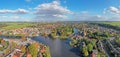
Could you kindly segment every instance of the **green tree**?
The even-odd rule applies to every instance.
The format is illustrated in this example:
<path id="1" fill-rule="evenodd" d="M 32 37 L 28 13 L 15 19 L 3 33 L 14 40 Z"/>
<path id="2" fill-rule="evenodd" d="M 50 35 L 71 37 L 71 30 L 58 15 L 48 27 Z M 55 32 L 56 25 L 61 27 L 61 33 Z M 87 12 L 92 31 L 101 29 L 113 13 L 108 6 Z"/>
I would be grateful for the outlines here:
<path id="1" fill-rule="evenodd" d="M 116 38 L 118 39 L 115 39 L 115 43 L 119 46 L 120 46 L 120 38 Z"/>
<path id="2" fill-rule="evenodd" d="M 89 54 L 87 50 L 86 50 L 84 54 L 85 57 L 87 57 Z"/>
<path id="3" fill-rule="evenodd" d="M 82 48 L 82 52 L 85 57 L 87 57 L 89 54 L 86 46 Z"/>
<path id="4" fill-rule="evenodd" d="M 26 46 L 22 46 L 21 49 L 24 54 L 25 52 Z"/>
<path id="5" fill-rule="evenodd" d="M 93 46 L 90 42 L 87 46 L 89 52 L 91 52 L 93 50 Z"/>
<path id="6" fill-rule="evenodd" d="M 33 57 L 37 57 L 38 51 L 38 49 L 34 46 L 36 45 L 32 44 L 28 47 L 30 52 L 30 53 L 32 56 Z"/>
<path id="7" fill-rule="evenodd" d="M 98 57 L 101 57 L 99 53 L 98 52 Z"/>

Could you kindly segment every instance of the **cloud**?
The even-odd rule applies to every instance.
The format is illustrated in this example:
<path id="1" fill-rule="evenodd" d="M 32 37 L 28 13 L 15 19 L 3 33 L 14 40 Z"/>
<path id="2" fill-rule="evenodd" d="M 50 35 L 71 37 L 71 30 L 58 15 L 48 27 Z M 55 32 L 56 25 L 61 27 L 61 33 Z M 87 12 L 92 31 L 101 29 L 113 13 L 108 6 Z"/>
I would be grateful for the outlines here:
<path id="1" fill-rule="evenodd" d="M 84 12 L 75 13 L 72 15 L 72 19 L 70 20 L 75 21 L 105 21 L 109 19 L 105 16 L 96 14 L 94 16 L 93 14 L 86 11 L 82 11 Z"/>
<path id="2" fill-rule="evenodd" d="M 7 10 L 9 9 L 5 10 L 7 9 L 0 10 L 0 14 L 26 14 L 30 12 L 24 9 L 19 9 L 21 8 L 14 10 Z"/>
<path id="3" fill-rule="evenodd" d="M 0 21 L 31 21 L 27 18 L 16 15 L 14 17 L 13 15 L 9 16 L 4 15 L 0 16 Z"/>
<path id="4" fill-rule="evenodd" d="M 15 21 L 18 20 L 16 21 L 21 20 L 21 17 L 19 16 L 0 16 L 0 20 L 3 21 Z"/>
<path id="5" fill-rule="evenodd" d="M 120 21 L 120 16 L 116 15 L 114 16 L 109 17 L 109 19 L 107 20 L 112 21 Z"/>
<path id="6" fill-rule="evenodd" d="M 46 19 L 44 20 L 49 19 L 53 19 L 51 20 L 55 19 L 53 20 L 59 19 L 63 19 L 67 18 L 67 14 L 72 14 L 72 12 L 66 8 L 60 5 L 60 2 L 56 1 L 51 2 L 53 3 L 46 3 L 38 5 L 35 9 L 36 9 L 35 15 L 36 19 L 40 19 L 38 20 L 42 19 Z"/>
<path id="7" fill-rule="evenodd" d="M 106 20 L 109 21 L 120 21 L 120 7 L 116 7 L 112 6 L 110 7 L 109 7 L 105 9 L 104 10 L 103 12 L 108 19 Z M 108 15 L 108 16 L 107 17 L 107 15 Z"/>
<path id="8" fill-rule="evenodd" d="M 19 16 L 0 16 L 0 19 L 9 19 L 9 18 L 14 20 L 17 19 L 21 19 L 21 17 Z"/>
<path id="9" fill-rule="evenodd" d="M 93 16 L 92 16 L 88 19 L 92 19 L 92 21 L 107 21 L 108 18 L 105 16 L 99 15 L 95 15 Z"/>
<path id="10" fill-rule="evenodd" d="M 107 13 L 120 15 L 120 7 L 114 7 L 112 6 L 104 10 L 104 13 Z"/>

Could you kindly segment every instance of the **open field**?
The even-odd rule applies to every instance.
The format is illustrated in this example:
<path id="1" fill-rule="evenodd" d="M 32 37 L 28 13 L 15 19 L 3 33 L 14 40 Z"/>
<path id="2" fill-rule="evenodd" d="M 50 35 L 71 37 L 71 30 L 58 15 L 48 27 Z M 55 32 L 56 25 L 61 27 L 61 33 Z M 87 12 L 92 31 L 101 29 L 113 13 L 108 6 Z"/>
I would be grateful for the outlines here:
<path id="1" fill-rule="evenodd" d="M 96 25 L 108 28 L 114 29 L 120 31 L 120 22 L 90 22 L 90 24 Z"/>
<path id="2" fill-rule="evenodd" d="M 120 22 L 103 22 L 103 24 L 108 24 L 114 26 L 120 27 Z"/>
<path id="3" fill-rule="evenodd" d="M 34 26 L 34 24 L 32 23 L 0 23 L 1 24 L 3 24 L 7 26 L 2 26 L 1 29 L 9 30 L 14 29 L 21 28 Z"/>
<path id="4" fill-rule="evenodd" d="M 27 22 L 29 23 L 19 22 L 7 22 L 3 23 L 4 22 L 0 23 L 1 26 L 0 27 L 2 29 L 8 30 L 20 28 L 31 27 L 36 25 L 38 23 Z M 120 22 L 99 22 L 96 24 L 103 24 L 109 26 L 120 27 Z"/>

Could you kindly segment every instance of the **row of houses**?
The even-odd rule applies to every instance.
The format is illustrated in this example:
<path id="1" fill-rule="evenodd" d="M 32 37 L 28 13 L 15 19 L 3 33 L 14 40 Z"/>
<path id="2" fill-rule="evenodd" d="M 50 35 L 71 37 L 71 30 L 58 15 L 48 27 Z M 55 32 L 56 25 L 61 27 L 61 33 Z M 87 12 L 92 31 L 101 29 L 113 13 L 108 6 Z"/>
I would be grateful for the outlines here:
<path id="1" fill-rule="evenodd" d="M 2 56 L 9 57 L 32 57 L 32 55 L 31 55 L 29 50 L 28 47 L 29 45 L 34 44 L 37 50 L 39 51 L 37 57 L 43 57 L 43 53 L 46 52 L 46 45 L 40 43 L 40 44 L 35 41 L 34 41 L 29 38 L 26 39 L 28 40 L 23 41 L 19 39 L 11 39 L 13 40 L 9 39 L 4 39 L 7 41 L 11 42 L 11 41 L 17 44 L 17 46 L 11 51 L 7 54 L 5 54 Z M 25 48 L 24 52 L 25 50 L 25 53 L 21 50 L 24 48 Z"/>
<path id="2" fill-rule="evenodd" d="M 120 51 L 115 48 L 114 47 L 110 42 L 109 40 L 106 40 L 106 44 L 107 44 L 109 48 L 112 52 L 113 53 L 116 55 L 116 54 L 119 55 L 120 55 Z"/>
<path id="3" fill-rule="evenodd" d="M 39 34 L 39 32 L 37 28 L 18 28 L 20 29 L 8 30 L 2 30 L 0 31 L 0 35 L 21 35 L 19 34 L 30 36 L 35 36 Z"/>

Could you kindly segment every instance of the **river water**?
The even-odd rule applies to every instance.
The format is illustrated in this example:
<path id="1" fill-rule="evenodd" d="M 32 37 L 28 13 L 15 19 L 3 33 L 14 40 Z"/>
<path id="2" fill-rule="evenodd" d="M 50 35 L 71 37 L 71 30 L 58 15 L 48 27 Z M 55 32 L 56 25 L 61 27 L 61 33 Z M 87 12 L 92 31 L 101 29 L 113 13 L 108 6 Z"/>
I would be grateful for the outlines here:
<path id="1" fill-rule="evenodd" d="M 34 40 L 49 46 L 50 47 L 51 57 L 81 57 L 76 53 L 79 53 L 79 50 L 75 48 L 70 47 L 69 44 L 69 39 L 65 40 L 55 39 L 54 40 L 49 38 L 45 38 L 41 36 L 37 36 L 39 37 L 31 38 Z"/>

